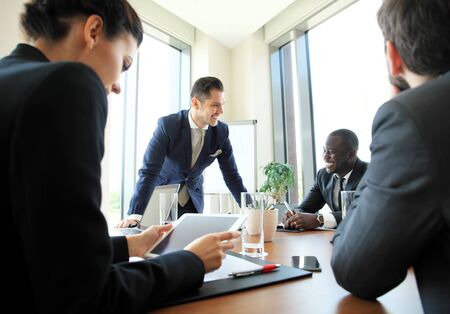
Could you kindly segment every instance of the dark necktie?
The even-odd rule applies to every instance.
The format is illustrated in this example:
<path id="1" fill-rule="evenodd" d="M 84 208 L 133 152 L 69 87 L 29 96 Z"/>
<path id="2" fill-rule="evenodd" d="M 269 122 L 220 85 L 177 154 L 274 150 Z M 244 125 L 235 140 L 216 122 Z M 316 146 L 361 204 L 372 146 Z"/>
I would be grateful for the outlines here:
<path id="1" fill-rule="evenodd" d="M 338 181 L 339 179 L 339 184 L 338 201 L 338 205 L 340 210 L 342 210 L 341 197 L 341 191 L 342 191 L 344 190 L 343 185 L 343 184 L 345 180 L 345 178 L 339 178 Z"/>

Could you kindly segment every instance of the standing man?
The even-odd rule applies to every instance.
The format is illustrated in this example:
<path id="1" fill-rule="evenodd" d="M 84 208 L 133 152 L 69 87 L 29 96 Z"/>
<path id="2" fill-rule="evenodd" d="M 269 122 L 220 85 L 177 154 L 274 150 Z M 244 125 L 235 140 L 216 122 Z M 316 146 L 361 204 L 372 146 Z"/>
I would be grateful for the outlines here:
<path id="1" fill-rule="evenodd" d="M 286 229 L 312 229 L 322 226 L 329 228 L 334 228 L 339 224 L 342 219 L 342 213 L 339 195 L 341 190 L 346 190 L 351 191 L 356 189 L 367 168 L 367 163 L 360 160 L 357 156 L 359 142 L 355 133 L 347 129 L 341 129 L 331 132 L 326 140 L 325 146 L 323 150 L 323 157 L 326 167 L 319 170 L 315 183 L 311 190 L 299 207 L 299 213 L 293 215 L 287 211 L 284 218 Z M 317 213 L 326 203 L 332 211 L 331 213 Z"/>
<path id="2" fill-rule="evenodd" d="M 179 192 L 178 217 L 186 213 L 202 213 L 204 205 L 203 194 L 203 170 L 217 159 L 225 182 L 237 202 L 240 203 L 240 193 L 246 191 L 236 165 L 230 140 L 228 126 L 219 120 L 219 116 L 223 113 L 224 99 L 223 93 L 224 89 L 222 82 L 216 77 L 202 77 L 195 82 L 191 92 L 191 108 L 160 118 L 156 129 L 144 155 L 143 165 L 139 172 L 139 177 L 134 194 L 131 200 L 128 217 L 117 225 L 117 227 L 126 227 L 139 223 L 146 208 L 155 186 L 180 183 L 181 187 Z"/>
<path id="3" fill-rule="evenodd" d="M 387 63 L 390 75 L 396 79 L 390 82 L 406 81 L 411 88 L 396 95 L 379 109 L 374 119 L 372 130 L 371 164 L 357 191 L 356 197 L 347 216 L 336 232 L 331 263 L 337 282 L 343 287 L 355 295 L 363 298 L 374 299 L 391 290 L 403 281 L 409 268 L 413 267 L 423 307 L 425 313 L 450 313 L 450 171 L 449 154 L 450 125 L 448 121 L 450 113 L 450 2 L 446 0 L 384 0 L 378 14 L 378 22 L 384 34 Z M 394 85 L 393 90 L 399 91 Z"/>

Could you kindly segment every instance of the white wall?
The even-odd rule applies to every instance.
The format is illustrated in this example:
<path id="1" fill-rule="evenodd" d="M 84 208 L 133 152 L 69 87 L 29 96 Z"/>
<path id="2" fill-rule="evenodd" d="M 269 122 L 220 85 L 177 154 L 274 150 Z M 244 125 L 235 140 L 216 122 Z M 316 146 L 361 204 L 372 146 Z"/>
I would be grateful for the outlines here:
<path id="1" fill-rule="evenodd" d="M 19 16 L 23 9 L 23 4 L 26 0 L 2 0 L 0 14 L 0 58 L 8 54 L 12 51 L 19 41 L 23 41 L 23 37 L 20 30 L 19 23 Z"/>
<path id="2" fill-rule="evenodd" d="M 191 47 L 191 79 L 192 85 L 197 78 L 209 75 L 209 36 L 202 32 L 196 29 L 195 43 Z M 227 86 L 224 87 L 227 88 Z"/>
<path id="3" fill-rule="evenodd" d="M 261 186 L 265 178 L 262 175 L 261 167 L 273 160 L 273 135 L 269 54 L 269 46 L 264 43 L 264 34 L 262 28 L 238 46 L 230 50 L 206 34 L 196 29 L 196 40 L 192 47 L 192 81 L 207 75 L 216 76 L 224 82 L 226 103 L 224 110 L 223 121 L 257 120 L 257 187 Z"/>
<path id="4" fill-rule="evenodd" d="M 264 34 L 261 28 L 249 38 L 232 50 L 231 64 L 232 80 L 232 98 L 234 99 L 232 110 L 232 120 L 257 120 L 257 187 L 261 186 L 265 179 L 262 173 L 261 167 L 273 160 L 273 135 L 272 112 L 271 95 L 270 72 L 269 47 L 264 41 Z"/>
<path id="5" fill-rule="evenodd" d="M 220 78 L 224 85 L 225 91 L 225 102 L 223 118 L 225 120 L 231 120 L 231 115 L 232 109 L 234 105 L 234 99 L 232 96 L 232 83 L 231 83 L 233 79 L 231 75 L 231 51 L 227 48 L 214 39 L 210 38 L 209 43 L 209 49 L 208 53 L 209 61 L 209 75 L 214 76 Z"/>
<path id="6" fill-rule="evenodd" d="M 260 29 L 239 45 L 231 50 L 222 45 L 212 38 L 196 29 L 196 40 L 192 47 L 192 82 L 202 76 L 210 75 L 219 77 L 223 81 L 225 88 L 226 103 L 223 117 L 223 121 L 257 120 L 257 186 L 261 186 L 265 178 L 263 177 L 261 167 L 273 160 L 273 132 L 270 75 L 269 47 L 264 41 L 264 31 Z"/>
<path id="7" fill-rule="evenodd" d="M 231 51 L 226 47 L 214 39 L 199 30 L 196 30 L 195 42 L 191 47 L 191 78 L 192 84 L 199 78 L 205 76 L 214 76 L 219 78 L 224 85 L 225 91 L 225 99 L 226 103 L 222 120 L 226 121 L 233 120 L 231 115 L 233 104 L 231 78 Z"/>
<path id="8" fill-rule="evenodd" d="M 186 22 L 150 0 L 128 0 L 131 5 L 138 13 L 141 18 L 146 22 L 166 33 L 179 39 L 180 40 L 185 42 L 190 45 L 194 43 L 195 39 L 195 28 Z"/>

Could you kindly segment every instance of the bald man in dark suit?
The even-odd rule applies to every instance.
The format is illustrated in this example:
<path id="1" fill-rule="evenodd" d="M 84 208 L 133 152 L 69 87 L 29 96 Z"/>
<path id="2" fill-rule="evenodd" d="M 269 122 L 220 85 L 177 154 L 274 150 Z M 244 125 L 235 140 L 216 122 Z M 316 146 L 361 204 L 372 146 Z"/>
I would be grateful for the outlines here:
<path id="1" fill-rule="evenodd" d="M 359 142 L 355 133 L 347 129 L 339 129 L 330 133 L 326 140 L 323 152 L 323 158 L 326 166 L 319 170 L 314 184 L 309 193 L 300 205 L 298 213 L 294 215 L 286 211 L 284 218 L 284 225 L 286 229 L 313 229 L 319 227 L 335 228 L 339 224 L 342 219 L 342 212 L 339 197 L 341 191 L 354 191 L 357 187 L 367 168 L 367 163 L 360 160 L 357 156 Z M 321 213 L 318 212 L 326 203 L 331 210 L 331 214 L 327 212 Z"/>

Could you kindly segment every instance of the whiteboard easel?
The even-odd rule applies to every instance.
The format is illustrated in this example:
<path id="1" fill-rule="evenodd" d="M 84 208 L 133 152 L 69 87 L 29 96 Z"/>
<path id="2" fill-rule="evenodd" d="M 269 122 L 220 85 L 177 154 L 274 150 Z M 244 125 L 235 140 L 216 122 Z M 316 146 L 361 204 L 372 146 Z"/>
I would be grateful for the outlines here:
<path id="1" fill-rule="evenodd" d="M 229 127 L 229 137 L 238 169 L 243 181 L 244 186 L 251 192 L 256 191 L 256 182 L 257 178 L 256 165 L 256 120 L 247 120 L 227 123 Z M 225 183 L 217 161 L 217 160 L 204 170 L 204 193 L 230 193 Z"/>

